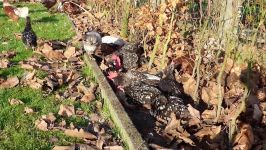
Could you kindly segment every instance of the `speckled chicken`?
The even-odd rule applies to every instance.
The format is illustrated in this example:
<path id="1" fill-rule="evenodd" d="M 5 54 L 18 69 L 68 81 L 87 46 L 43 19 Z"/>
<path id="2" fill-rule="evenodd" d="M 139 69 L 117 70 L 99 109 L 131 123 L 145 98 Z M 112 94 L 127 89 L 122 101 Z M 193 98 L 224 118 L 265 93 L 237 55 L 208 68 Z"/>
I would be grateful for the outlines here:
<path id="1" fill-rule="evenodd" d="M 169 96 L 167 99 L 165 96 L 161 95 L 157 97 L 155 101 L 154 99 L 154 103 L 152 103 L 152 107 L 150 111 L 152 116 L 168 121 L 170 120 L 170 114 L 173 113 L 175 114 L 177 118 L 189 118 L 190 114 L 189 113 L 186 105 L 184 105 L 184 103 L 182 99 L 178 97 L 174 96 Z"/>
<path id="2" fill-rule="evenodd" d="M 155 87 L 151 85 L 146 84 L 139 82 L 137 83 L 131 84 L 131 85 L 124 88 L 124 90 L 127 96 L 130 97 L 133 102 L 134 103 L 142 105 L 146 105 L 152 104 L 155 99 L 161 94 L 160 90 L 159 90 Z"/>
<path id="3" fill-rule="evenodd" d="M 153 86 L 157 86 L 161 78 L 155 75 L 150 74 L 137 71 L 131 70 L 125 73 L 119 73 L 119 75 L 116 71 L 112 72 L 112 71 L 107 73 L 109 74 L 108 78 L 111 79 L 116 87 L 120 86 L 121 87 L 127 87 L 132 85 L 136 83 L 141 83 Z"/>
<path id="4" fill-rule="evenodd" d="M 31 26 L 31 21 L 29 16 L 27 17 L 26 18 L 26 25 L 24 31 L 22 33 L 22 40 L 25 45 L 29 48 L 35 49 L 37 45 L 37 37 Z"/>
<path id="5" fill-rule="evenodd" d="M 57 3 L 57 0 L 40 0 L 40 1 L 44 6 L 45 7 L 49 10 L 51 8 Z"/>
<path id="6" fill-rule="evenodd" d="M 109 74 L 108 78 L 112 80 L 115 87 L 119 89 L 120 90 L 124 91 L 125 95 L 129 97 L 133 102 L 133 103 L 143 105 L 147 104 L 151 104 L 154 99 L 159 95 L 161 94 L 160 90 L 156 88 L 156 86 L 160 80 L 160 78 L 154 75 L 149 74 L 136 71 L 129 71 L 125 73 L 122 73 L 118 74 L 118 73 L 114 71 L 115 72 L 110 71 Z"/>
<path id="7" fill-rule="evenodd" d="M 175 76 L 174 78 L 174 74 L 175 64 L 173 63 L 171 63 L 168 67 L 166 71 L 165 77 L 160 80 L 162 81 L 160 81 L 158 86 L 160 90 L 164 92 L 169 95 L 178 96 L 180 96 L 182 94 L 183 88 L 182 90 L 182 85 L 176 81 Z"/>
<path id="8" fill-rule="evenodd" d="M 137 42 L 137 44 L 127 43 L 129 44 L 125 44 L 118 52 L 117 55 L 119 55 L 121 57 L 123 66 L 124 69 L 129 70 L 135 68 L 139 66 L 139 59 L 141 55 L 142 55 L 144 51 L 143 50 L 139 45 Z"/>

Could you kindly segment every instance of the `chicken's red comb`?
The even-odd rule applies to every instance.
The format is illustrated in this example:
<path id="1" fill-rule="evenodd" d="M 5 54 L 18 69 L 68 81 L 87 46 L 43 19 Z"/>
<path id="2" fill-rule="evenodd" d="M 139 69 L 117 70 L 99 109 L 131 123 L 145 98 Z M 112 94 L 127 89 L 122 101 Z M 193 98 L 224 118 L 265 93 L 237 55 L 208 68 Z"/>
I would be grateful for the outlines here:
<path id="1" fill-rule="evenodd" d="M 115 65 L 116 69 L 120 69 L 122 67 L 121 60 L 119 56 L 115 54 L 113 54 L 111 58 L 111 59 L 115 61 Z"/>
<path id="2" fill-rule="evenodd" d="M 111 80 L 118 76 L 118 73 L 115 71 L 109 71 L 108 73 L 108 77 L 107 75 L 108 79 L 110 79 Z"/>

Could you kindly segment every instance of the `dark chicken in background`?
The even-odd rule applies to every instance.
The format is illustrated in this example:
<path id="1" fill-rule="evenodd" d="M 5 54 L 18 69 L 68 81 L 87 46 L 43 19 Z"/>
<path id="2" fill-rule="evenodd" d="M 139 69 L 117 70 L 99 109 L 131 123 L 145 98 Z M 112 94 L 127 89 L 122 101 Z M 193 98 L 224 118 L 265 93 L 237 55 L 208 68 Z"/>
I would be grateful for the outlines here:
<path id="1" fill-rule="evenodd" d="M 75 5 L 76 4 L 81 5 L 82 8 L 82 6 L 85 2 L 84 0 L 80 0 L 76 2 L 75 1 L 67 0 L 59 0 L 58 8 L 57 8 L 59 12 L 65 12 L 69 14 L 77 14 L 81 13 L 81 10 L 79 6 Z"/>
<path id="2" fill-rule="evenodd" d="M 40 0 L 40 1 L 44 6 L 45 7 L 49 10 L 50 9 L 57 3 L 57 0 Z"/>
<path id="3" fill-rule="evenodd" d="M 143 48 L 137 43 L 127 43 L 129 44 L 125 44 L 116 54 L 121 58 L 123 64 L 123 68 L 126 70 L 131 70 L 129 69 L 137 68 L 139 65 L 139 61 L 141 56 L 144 52 Z"/>
<path id="4" fill-rule="evenodd" d="M 176 80 L 174 75 L 175 65 L 173 62 L 167 67 L 165 77 L 161 79 L 161 80 L 158 85 L 159 89 L 169 95 L 176 96 L 180 96 L 183 92 L 183 87 L 180 83 L 179 84 Z"/>
<path id="5" fill-rule="evenodd" d="M 24 31 L 22 33 L 22 39 L 23 43 L 28 47 L 26 48 L 30 48 L 35 49 L 37 45 L 37 37 L 35 33 L 32 28 L 31 24 L 31 20 L 29 16 L 27 17 L 26 18 L 26 25 Z"/>

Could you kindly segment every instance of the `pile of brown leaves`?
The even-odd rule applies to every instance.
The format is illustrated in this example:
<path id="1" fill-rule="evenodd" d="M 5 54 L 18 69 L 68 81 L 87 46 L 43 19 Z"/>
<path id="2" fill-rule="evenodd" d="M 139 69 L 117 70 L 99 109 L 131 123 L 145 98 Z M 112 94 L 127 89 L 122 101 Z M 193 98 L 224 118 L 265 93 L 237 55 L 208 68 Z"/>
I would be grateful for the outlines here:
<path id="1" fill-rule="evenodd" d="M 162 56 L 164 44 L 167 42 L 168 34 L 170 34 L 169 42 L 167 49 L 167 56 L 171 58 L 177 58 L 182 56 L 186 53 L 179 53 L 185 50 L 187 51 L 190 50 L 192 45 L 189 45 L 189 41 L 192 39 L 188 39 L 181 34 L 183 26 L 181 22 L 185 21 L 188 17 L 187 11 L 187 7 L 184 2 L 177 0 L 172 0 L 166 3 L 162 3 L 155 11 L 150 6 L 146 5 L 134 11 L 137 13 L 131 18 L 129 24 L 130 30 L 134 31 L 137 33 L 142 33 L 142 37 L 144 41 L 143 41 L 146 45 L 145 49 L 149 52 L 153 50 L 155 42 L 156 36 L 159 36 L 160 40 L 160 45 L 157 52 L 158 57 Z M 168 32 L 171 30 L 171 33 Z"/>
<path id="2" fill-rule="evenodd" d="M 59 41 L 43 41 L 34 53 L 36 54 L 24 61 L 19 62 L 18 65 L 25 70 L 25 72 L 22 78 L 15 77 L 0 78 L 0 88 L 11 88 L 17 86 L 27 86 L 36 89 L 42 90 L 44 95 L 55 94 L 56 99 L 60 102 L 67 100 L 77 101 L 81 103 L 89 103 L 96 99 L 96 95 L 97 84 L 93 83 L 89 77 L 82 76 L 81 70 L 84 66 L 84 62 L 81 58 L 83 51 L 72 46 L 68 46 L 66 43 Z M 120 145 L 122 145 L 122 140 L 113 137 L 112 129 L 114 126 L 111 122 L 101 117 L 99 112 L 102 108 L 102 104 L 99 100 L 95 109 L 96 113 L 89 114 L 77 106 L 71 105 L 65 105 L 61 104 L 57 114 L 50 113 L 42 116 L 42 117 L 35 121 L 35 127 L 43 131 L 55 131 L 59 130 L 64 132 L 65 135 L 82 139 L 84 144 L 78 145 L 72 145 L 77 148 L 81 146 L 90 147 L 90 149 L 113 149 L 111 148 L 124 149 Z M 9 52 L 2 52 L 0 55 L 1 61 L 1 68 L 8 68 L 12 64 L 10 59 L 14 57 L 17 54 L 9 50 Z M 83 118 L 88 121 L 88 126 L 81 127 L 71 123 L 67 123 L 67 119 L 74 116 Z M 36 113 L 36 109 L 25 106 L 24 111 L 25 115 L 30 115 Z M 10 105 L 24 105 L 23 101 L 16 99 L 9 99 Z M 38 72 L 43 72 L 46 76 L 38 76 Z M 55 138 L 50 140 L 54 143 L 59 140 Z M 53 148 L 56 149 L 60 149 L 60 145 Z"/>
<path id="3" fill-rule="evenodd" d="M 191 103 L 187 106 L 192 117 L 186 121 L 175 118 L 175 116 L 171 116 L 172 120 L 166 124 L 157 120 L 154 130 L 167 142 L 166 146 L 160 143 L 156 144 L 154 137 L 150 137 L 150 146 L 156 149 L 165 147 L 178 148 L 182 147 L 186 149 L 200 148 L 219 149 L 228 149 L 230 143 L 233 149 L 259 149 L 263 148 L 266 137 L 264 134 L 266 130 L 266 82 L 265 77 L 261 74 L 262 66 L 256 65 L 251 69 L 245 64 L 237 64 L 232 60 L 228 58 L 222 78 L 221 87 L 217 81 L 217 77 L 222 66 L 223 57 L 220 57 L 218 61 L 213 52 L 221 47 L 213 39 L 209 39 L 209 47 L 203 47 L 203 61 L 199 67 L 200 79 L 198 89 L 196 89 L 197 82 L 196 78 L 193 74 L 195 56 L 190 57 L 189 52 L 194 55 L 192 38 L 183 36 L 182 21 L 187 20 L 186 10 L 186 6 L 177 0 L 173 0 L 160 6 L 154 11 L 148 6 L 144 6 L 135 10 L 130 10 L 134 13 L 130 19 L 129 25 L 131 32 L 139 33 L 143 33 L 143 37 L 139 34 L 138 38 L 143 39 L 144 47 L 150 53 L 154 46 L 156 35 L 160 37 L 161 45 L 165 43 L 167 39 L 169 28 L 171 28 L 171 19 L 173 12 L 177 16 L 173 19 L 172 30 L 167 50 L 167 57 L 180 66 L 176 75 L 177 81 L 183 84 L 184 92 L 191 99 L 197 93 L 197 98 L 201 104 L 197 106 Z M 71 16 L 78 29 L 78 32 L 83 34 L 88 28 L 97 29 L 113 35 L 118 35 L 119 31 L 119 26 L 111 20 L 106 19 L 102 12 L 96 12 L 95 11 L 85 12 L 79 15 Z M 219 89 L 221 89 L 221 93 L 223 97 L 222 110 L 220 118 L 215 122 L 217 110 Z M 242 100 L 247 86 L 250 92 L 245 102 L 245 109 L 241 108 Z M 237 129 L 230 142 L 230 132 L 233 128 Z M 162 55 L 162 46 L 160 46 L 157 52 L 159 59 Z M 158 59 L 153 63 L 158 64 L 162 62 Z M 232 120 L 236 119 L 236 124 L 232 126 Z M 240 115 L 236 117 L 237 111 L 241 111 Z M 162 19 L 160 24 L 158 17 Z"/>

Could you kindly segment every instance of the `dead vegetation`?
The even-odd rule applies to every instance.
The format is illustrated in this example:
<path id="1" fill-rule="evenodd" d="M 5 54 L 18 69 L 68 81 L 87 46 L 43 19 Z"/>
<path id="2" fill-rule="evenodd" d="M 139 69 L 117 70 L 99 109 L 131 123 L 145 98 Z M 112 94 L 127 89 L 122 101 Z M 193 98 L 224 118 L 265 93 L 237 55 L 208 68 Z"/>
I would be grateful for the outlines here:
<path id="1" fill-rule="evenodd" d="M 229 39 L 225 46 L 214 35 L 210 34 L 208 24 L 203 24 L 203 28 L 195 23 L 191 22 L 194 18 L 196 14 L 191 14 L 191 6 L 185 2 L 172 0 L 167 3 L 163 3 L 155 9 L 147 5 L 143 5 L 137 8 L 130 7 L 130 16 L 128 24 L 129 35 L 127 39 L 134 41 L 141 41 L 145 50 L 145 54 L 149 57 L 149 64 L 138 69 L 153 73 L 157 73 L 165 67 L 169 62 L 174 61 L 179 66 L 175 75 L 177 81 L 183 84 L 183 88 L 185 93 L 196 102 L 189 105 L 189 111 L 192 117 L 189 121 L 179 120 L 172 116 L 171 121 L 166 124 L 157 121 L 155 129 L 160 136 L 167 140 L 166 144 L 174 149 L 176 145 L 173 142 L 186 149 L 193 148 L 195 146 L 206 148 L 206 144 L 209 149 L 226 149 L 230 147 L 234 149 L 259 149 L 264 147 L 265 138 L 260 131 L 265 131 L 265 112 L 264 108 L 265 98 L 265 74 L 263 73 L 265 69 L 258 60 L 248 58 L 242 59 L 236 55 L 246 55 L 240 52 L 252 48 L 242 43 L 240 47 L 236 47 Z M 118 10 L 119 3 L 100 1 L 97 4 L 92 1 L 88 1 L 87 11 L 75 16 L 71 17 L 80 34 L 88 30 L 90 31 L 94 29 L 100 33 L 118 36 L 121 29 L 122 18 L 118 18 Z M 213 12 L 208 3 L 208 11 L 200 10 L 201 21 L 205 20 L 204 13 L 207 13 L 210 18 Z M 159 140 L 152 136 L 149 141 L 150 146 L 156 149 L 162 148 L 162 145 L 151 142 Z M 257 46 L 249 55 L 258 54 L 254 51 L 262 51 Z M 259 28 L 265 28 L 265 20 Z"/>
<path id="2" fill-rule="evenodd" d="M 252 42 L 229 39 L 222 43 L 216 35 L 217 31 L 209 28 L 208 22 L 204 22 L 202 6 L 199 13 L 201 22 L 193 23 L 195 14 L 191 14 L 189 3 L 176 0 L 171 0 L 167 3 L 163 3 L 155 9 L 147 5 L 136 8 L 131 7 L 128 25 L 129 34 L 126 40 L 141 42 L 149 61 L 149 65 L 144 65 L 137 69 L 155 74 L 162 70 L 172 61 L 179 65 L 175 74 L 176 81 L 182 83 L 184 92 L 192 102 L 188 106 L 189 113 L 192 117 L 188 120 L 177 119 L 175 115 L 170 115 L 170 122 L 157 120 L 153 129 L 159 136 L 148 135 L 147 141 L 151 148 L 157 149 L 170 148 L 176 148 L 193 149 L 197 148 L 216 149 L 265 149 L 266 115 L 266 94 L 265 57 L 265 42 L 258 46 L 255 41 L 258 32 L 265 33 L 265 12 L 261 18 Z M 21 84 L 43 89 L 50 94 L 63 85 L 69 84 L 64 92 L 57 92 L 57 98 L 78 100 L 87 103 L 95 99 L 95 95 L 91 94 L 95 91 L 96 86 L 92 84 L 84 85 L 85 79 L 81 78 L 77 72 L 84 63 L 78 58 L 83 52 L 73 47 L 67 47 L 65 52 L 61 49 L 53 48 L 54 44 L 44 43 L 37 52 L 49 60 L 43 61 L 34 57 L 21 63 L 21 67 L 32 71 L 27 74 L 20 80 L 16 77 L 0 80 L 0 88 L 7 88 Z M 96 30 L 101 33 L 116 36 L 120 35 L 121 26 L 120 9 L 121 3 L 112 1 L 99 1 L 89 0 L 86 5 L 82 3 L 77 4 L 84 9 L 78 14 L 67 11 L 77 30 L 79 40 L 86 31 Z M 73 127 L 67 126 L 62 122 L 55 122 L 56 118 L 51 115 L 49 120 L 46 116 L 36 121 L 36 126 L 41 130 L 64 130 L 65 134 L 76 137 L 82 138 L 89 143 L 93 140 L 93 144 L 97 146 L 102 145 L 101 136 Z M 61 105 L 58 115 L 69 116 L 76 114 L 74 106 Z M 0 68 L 9 67 L 8 54 L 1 54 Z M 38 79 L 35 75 L 34 69 L 40 69 L 48 72 L 48 76 L 43 79 Z M 95 132 L 99 135 L 103 134 L 99 127 Z M 212 14 L 208 3 L 208 18 Z M 13 105 L 22 103 L 13 100 Z M 32 113 L 31 109 L 26 111 Z M 264 12 L 266 8 L 261 8 Z M 244 22 L 248 21 L 249 16 Z"/>

